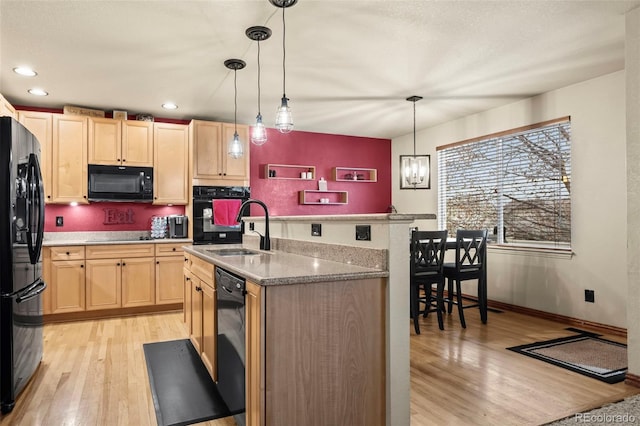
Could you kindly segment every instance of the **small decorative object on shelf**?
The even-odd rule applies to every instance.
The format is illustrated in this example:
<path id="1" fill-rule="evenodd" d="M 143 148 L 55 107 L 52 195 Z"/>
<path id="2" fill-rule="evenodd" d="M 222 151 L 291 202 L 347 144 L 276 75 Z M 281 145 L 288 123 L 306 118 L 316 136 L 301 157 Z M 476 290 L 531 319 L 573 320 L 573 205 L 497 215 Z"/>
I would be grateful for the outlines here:
<path id="1" fill-rule="evenodd" d="M 322 176 L 318 182 L 318 189 L 321 191 L 327 191 L 327 182 L 324 178 Z"/>

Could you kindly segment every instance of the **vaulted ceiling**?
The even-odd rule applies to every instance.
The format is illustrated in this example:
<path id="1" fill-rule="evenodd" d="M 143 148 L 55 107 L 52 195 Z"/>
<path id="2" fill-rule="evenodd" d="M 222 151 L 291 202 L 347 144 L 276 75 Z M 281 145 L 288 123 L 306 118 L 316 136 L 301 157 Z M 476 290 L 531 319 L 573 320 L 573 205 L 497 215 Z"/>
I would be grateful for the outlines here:
<path id="1" fill-rule="evenodd" d="M 625 12 L 640 6 L 640 0 L 532 0 L 512 1 L 300 0 L 285 11 L 286 33 L 286 93 L 290 100 L 296 130 L 387 138 L 412 132 L 412 104 L 404 99 L 415 94 L 425 98 L 416 104 L 416 126 L 420 129 L 624 68 Z M 257 113 L 257 43 L 244 35 L 248 26 L 265 25 L 273 31 L 271 38 L 261 42 L 261 109 L 265 124 L 272 128 L 283 91 L 283 12 L 267 0 L 137 1 L 44 1 L 0 0 L 0 91 L 12 104 L 59 108 L 69 105 L 181 119 L 234 120 L 234 74 L 224 66 L 225 59 L 240 58 L 248 65 L 237 73 L 237 122 L 251 124 Z M 29 78 L 12 73 L 14 67 L 23 65 L 32 66 L 39 75 Z M 34 97 L 26 91 L 37 86 L 49 92 L 47 97 Z M 180 107 L 173 111 L 163 110 L 160 105 L 170 100 Z"/>

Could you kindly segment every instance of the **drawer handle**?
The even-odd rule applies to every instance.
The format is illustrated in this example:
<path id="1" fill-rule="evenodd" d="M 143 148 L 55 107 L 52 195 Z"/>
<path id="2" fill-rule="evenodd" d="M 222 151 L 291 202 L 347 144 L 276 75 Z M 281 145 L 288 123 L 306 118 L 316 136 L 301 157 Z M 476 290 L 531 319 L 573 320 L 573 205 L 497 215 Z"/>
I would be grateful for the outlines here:
<path id="1" fill-rule="evenodd" d="M 175 246 L 173 249 L 172 247 L 172 251 L 176 251 L 176 250 Z"/>
<path id="2" fill-rule="evenodd" d="M 190 278 L 189 277 L 185 277 L 185 278 L 186 281 L 190 281 Z"/>
<path id="3" fill-rule="evenodd" d="M 84 265 L 82 264 L 81 263 L 80 268 L 84 268 Z"/>
<path id="4" fill-rule="evenodd" d="M 121 266 L 121 264 L 119 263 L 117 263 L 116 266 Z"/>
<path id="5" fill-rule="evenodd" d="M 66 253 L 67 256 L 71 254 L 70 253 L 68 250 Z"/>

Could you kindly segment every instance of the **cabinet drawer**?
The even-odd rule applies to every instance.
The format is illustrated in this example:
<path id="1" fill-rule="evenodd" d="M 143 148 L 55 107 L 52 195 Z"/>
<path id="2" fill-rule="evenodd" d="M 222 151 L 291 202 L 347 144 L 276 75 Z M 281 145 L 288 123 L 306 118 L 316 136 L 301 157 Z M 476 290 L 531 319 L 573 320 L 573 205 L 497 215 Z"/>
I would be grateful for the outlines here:
<path id="1" fill-rule="evenodd" d="M 192 263 L 191 259 L 192 259 L 191 253 L 183 252 L 183 257 L 184 261 L 183 265 L 184 269 L 190 271 Z"/>
<path id="2" fill-rule="evenodd" d="M 183 255 L 183 251 L 182 247 L 185 243 L 164 243 L 160 244 L 155 244 L 155 256 L 179 256 Z"/>
<path id="3" fill-rule="evenodd" d="M 50 247 L 51 259 L 52 261 L 69 260 L 85 260 L 85 246 L 57 246 L 55 247 Z"/>
<path id="4" fill-rule="evenodd" d="M 135 257 L 154 257 L 154 244 L 115 244 L 113 245 L 104 245 L 86 246 L 86 259 L 92 259 L 132 258 Z"/>
<path id="5" fill-rule="evenodd" d="M 191 272 L 196 275 L 201 279 L 207 282 L 212 285 L 214 281 L 214 266 L 210 263 L 203 260 L 195 256 L 191 256 Z"/>

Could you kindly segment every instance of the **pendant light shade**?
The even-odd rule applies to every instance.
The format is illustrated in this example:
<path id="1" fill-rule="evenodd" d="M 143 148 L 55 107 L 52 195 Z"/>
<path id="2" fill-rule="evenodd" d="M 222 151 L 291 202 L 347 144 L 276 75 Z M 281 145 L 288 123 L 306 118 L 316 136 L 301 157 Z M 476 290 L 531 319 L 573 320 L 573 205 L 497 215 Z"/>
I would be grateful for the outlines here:
<path id="1" fill-rule="evenodd" d="M 420 96 L 412 96 L 406 99 L 408 101 L 413 102 L 413 156 L 409 160 L 403 171 L 403 177 L 407 184 L 415 186 L 424 182 L 427 174 L 427 164 L 423 157 L 416 157 L 416 108 L 415 103 L 423 98 Z"/>
<path id="2" fill-rule="evenodd" d="M 261 74 L 260 61 L 260 42 L 269 38 L 272 32 L 269 28 L 262 26 L 254 26 L 249 28 L 245 32 L 248 38 L 258 42 L 257 52 L 257 87 L 258 111 L 255 124 L 253 125 L 250 138 L 252 143 L 256 145 L 262 145 L 267 142 L 267 134 L 266 129 L 262 121 L 261 108 L 261 91 L 260 78 Z"/>
<path id="3" fill-rule="evenodd" d="M 224 62 L 224 64 L 227 68 L 234 71 L 234 134 L 233 138 L 228 145 L 228 155 L 234 159 L 241 158 L 244 154 L 244 150 L 243 145 L 239 138 L 237 131 L 237 70 L 242 69 L 246 66 L 245 62 L 239 59 L 229 59 Z"/>
<path id="4" fill-rule="evenodd" d="M 285 47 L 286 33 L 285 9 L 297 3 L 297 0 L 269 0 L 274 6 L 282 8 L 283 34 L 283 95 L 281 100 L 281 104 L 277 111 L 276 117 L 275 126 L 281 133 L 290 133 L 293 129 L 293 122 L 291 110 L 288 103 L 289 100 L 286 95 L 286 69 L 285 65 L 286 55 L 286 45 Z"/>

